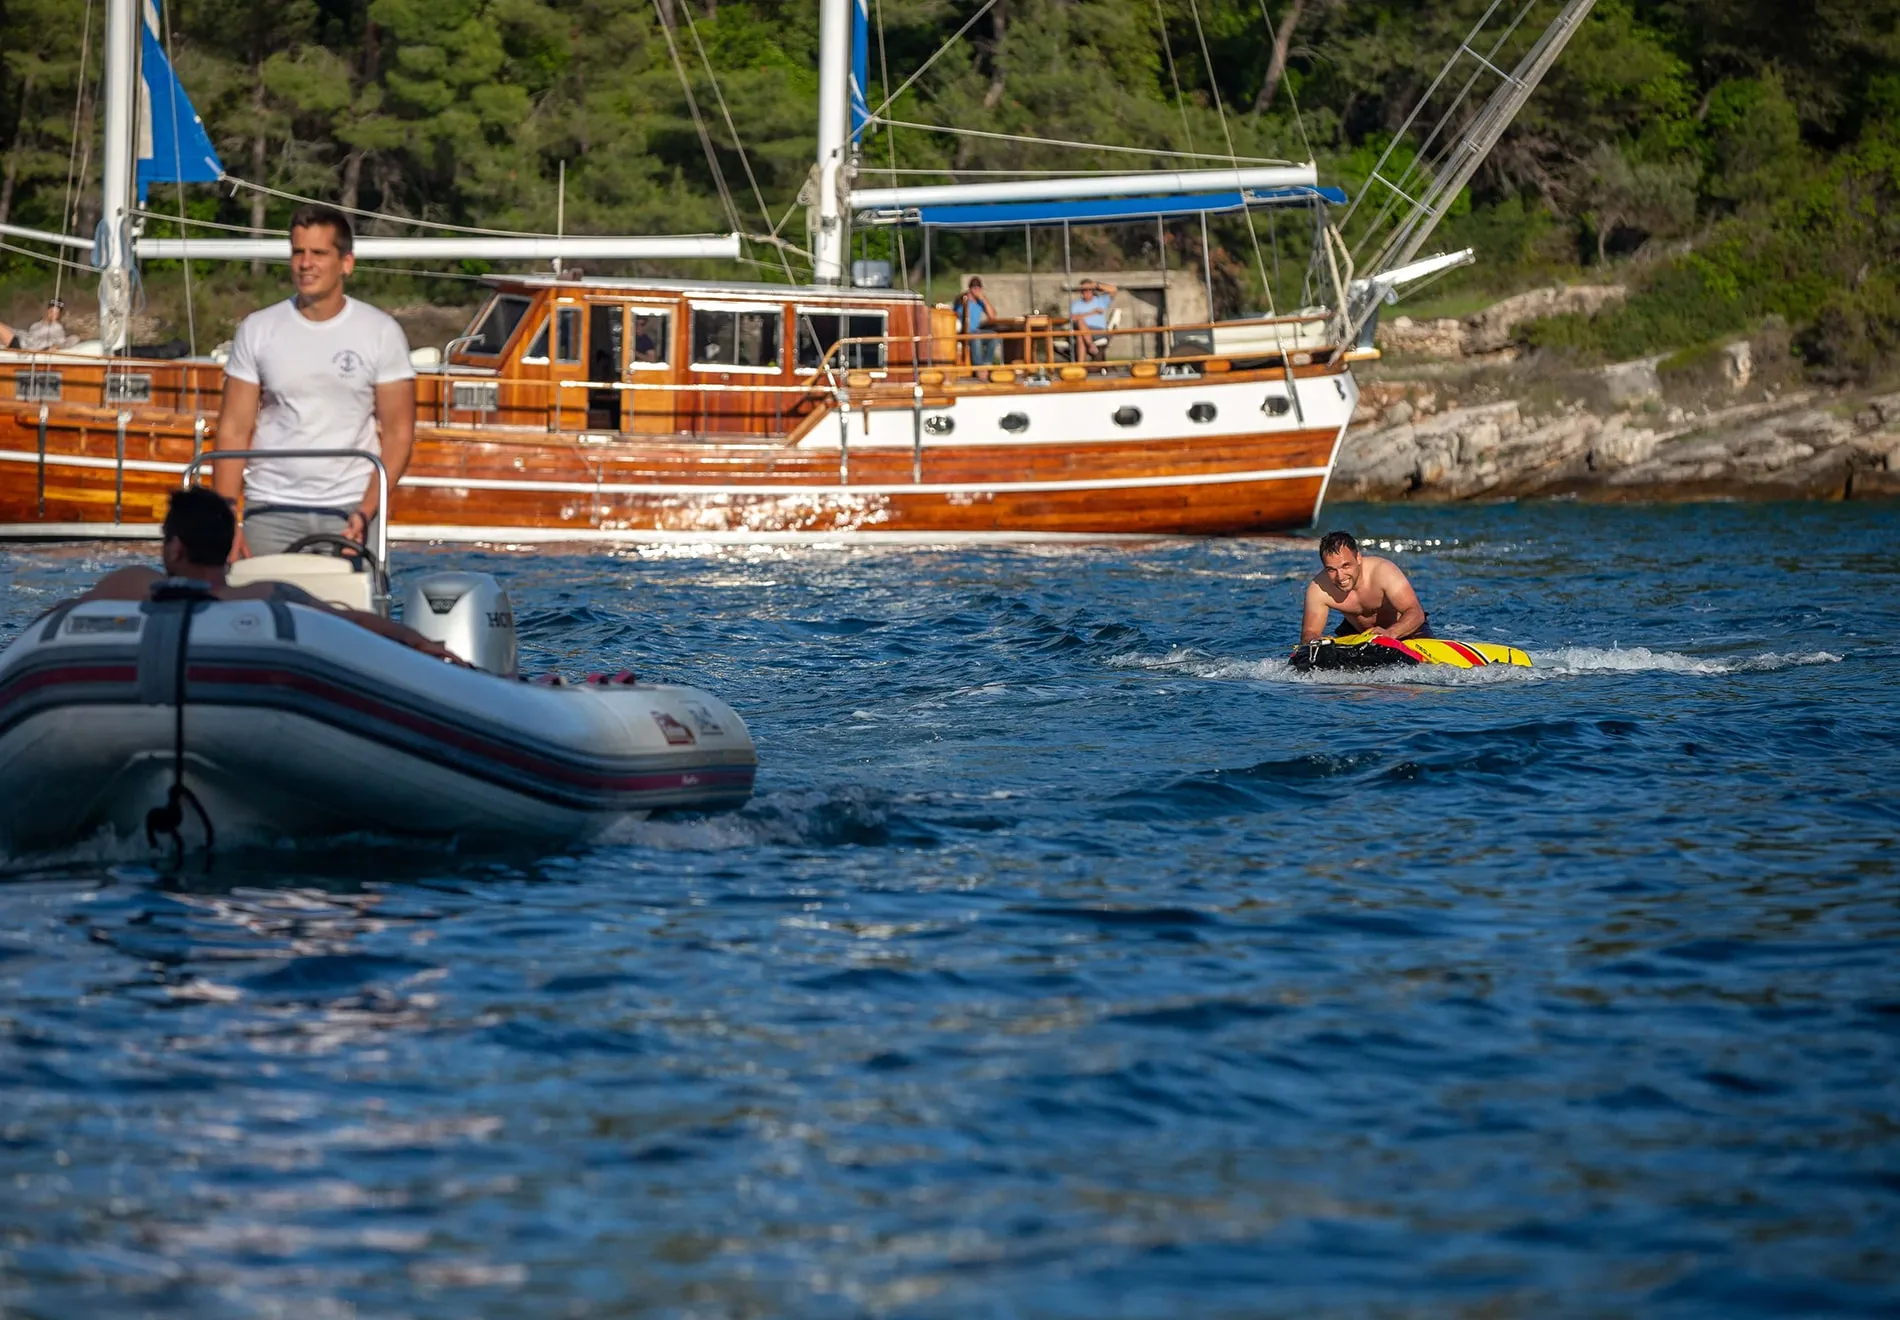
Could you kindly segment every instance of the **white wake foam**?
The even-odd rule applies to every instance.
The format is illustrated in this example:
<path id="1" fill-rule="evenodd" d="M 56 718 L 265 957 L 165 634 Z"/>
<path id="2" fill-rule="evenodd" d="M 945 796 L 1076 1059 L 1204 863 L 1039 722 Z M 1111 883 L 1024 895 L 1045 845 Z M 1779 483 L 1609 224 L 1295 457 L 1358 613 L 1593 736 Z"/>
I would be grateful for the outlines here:
<path id="1" fill-rule="evenodd" d="M 1842 656 L 1828 652 L 1769 652 L 1749 656 L 1701 657 L 1640 647 L 1624 648 L 1566 647 L 1530 652 L 1533 668 L 1496 665 L 1471 670 L 1427 665 L 1349 672 L 1296 672 L 1285 658 L 1221 658 L 1190 648 L 1178 648 L 1159 655 L 1127 653 L 1109 658 L 1109 666 L 1182 674 L 1210 680 L 1282 681 L 1322 685 L 1352 684 L 1455 686 L 1646 672 L 1712 676 L 1771 671 L 1841 662 Z"/>
<path id="2" fill-rule="evenodd" d="M 1566 647 L 1547 652 L 1532 652 L 1533 673 L 1540 671 L 1552 676 L 1639 672 L 1661 672 L 1704 675 L 1720 675 L 1768 671 L 1841 662 L 1842 656 L 1825 651 L 1768 653 L 1751 656 L 1699 657 L 1666 651 L 1652 651 L 1645 647 L 1619 648 Z"/>

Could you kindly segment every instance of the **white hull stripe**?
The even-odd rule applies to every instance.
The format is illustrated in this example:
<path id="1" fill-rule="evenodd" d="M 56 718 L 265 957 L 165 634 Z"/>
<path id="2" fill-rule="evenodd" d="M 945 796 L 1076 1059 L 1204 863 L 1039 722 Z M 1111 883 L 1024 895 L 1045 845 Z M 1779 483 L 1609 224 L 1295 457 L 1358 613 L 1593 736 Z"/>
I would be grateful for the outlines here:
<path id="1" fill-rule="evenodd" d="M 410 524 L 390 527 L 391 541 L 407 543 L 456 543 L 507 546 L 573 543 L 628 545 L 655 544 L 701 545 L 916 546 L 980 544 L 1111 543 L 1202 539 L 1178 533 L 1132 533 L 993 531 L 962 532 L 863 530 L 728 530 L 541 528 Z M 90 541 L 150 541 L 160 539 L 159 524 L 105 523 L 0 523 L 0 540 Z M 1280 534 L 1262 534 L 1254 539 L 1292 543 L 1309 550 L 1312 540 Z"/>
<path id="2" fill-rule="evenodd" d="M 183 474 L 186 464 L 150 460 L 126 459 L 122 464 L 116 459 L 76 455 L 60 455 L 49 453 L 44 460 L 47 467 L 64 466 L 112 471 L 122 467 L 127 471 Z M 37 453 L 8 450 L 0 450 L 0 461 L 37 465 L 41 461 Z"/>
<path id="3" fill-rule="evenodd" d="M 399 484 L 413 488 L 510 491 L 591 495 L 646 495 L 675 498 L 720 498 L 743 496 L 812 499 L 914 494 L 938 495 L 1155 488 L 1227 484 L 1326 477 L 1330 466 L 1143 477 L 1009 482 L 914 483 L 810 485 L 796 484 L 701 485 L 690 483 L 634 483 L 405 476 Z M 114 471 L 120 466 L 116 460 L 86 456 L 48 454 L 46 465 Z M 184 464 L 127 459 L 123 466 L 128 471 L 183 474 Z M 31 464 L 40 462 L 36 453 L 0 450 L 0 460 Z"/>

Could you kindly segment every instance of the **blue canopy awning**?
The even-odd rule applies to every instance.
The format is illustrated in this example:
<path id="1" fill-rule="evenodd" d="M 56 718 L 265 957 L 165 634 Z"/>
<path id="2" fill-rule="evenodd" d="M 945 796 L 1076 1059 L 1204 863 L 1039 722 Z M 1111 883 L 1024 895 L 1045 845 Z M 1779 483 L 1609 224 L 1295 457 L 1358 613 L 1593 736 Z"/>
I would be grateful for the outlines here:
<path id="1" fill-rule="evenodd" d="M 872 224 L 907 224 L 938 227 L 970 228 L 1077 223 L 1110 223 L 1197 214 L 1224 214 L 1252 207 L 1308 203 L 1322 201 L 1341 206 L 1349 200 L 1344 190 L 1336 187 L 1268 189 L 1264 190 L 1237 190 L 1186 195 L 919 207 L 900 211 L 865 212 L 859 221 Z"/>

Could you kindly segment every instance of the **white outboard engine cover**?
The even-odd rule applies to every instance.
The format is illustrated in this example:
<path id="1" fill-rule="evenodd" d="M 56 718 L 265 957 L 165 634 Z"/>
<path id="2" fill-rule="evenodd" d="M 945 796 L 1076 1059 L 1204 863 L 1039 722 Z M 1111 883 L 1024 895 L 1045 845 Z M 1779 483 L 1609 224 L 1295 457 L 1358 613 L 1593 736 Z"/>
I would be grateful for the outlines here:
<path id="1" fill-rule="evenodd" d="M 517 671 L 517 639 L 512 605 L 506 592 L 490 574 L 447 570 L 409 581 L 402 592 L 402 621 L 412 629 L 446 646 L 451 652 L 484 671 L 509 677 Z"/>

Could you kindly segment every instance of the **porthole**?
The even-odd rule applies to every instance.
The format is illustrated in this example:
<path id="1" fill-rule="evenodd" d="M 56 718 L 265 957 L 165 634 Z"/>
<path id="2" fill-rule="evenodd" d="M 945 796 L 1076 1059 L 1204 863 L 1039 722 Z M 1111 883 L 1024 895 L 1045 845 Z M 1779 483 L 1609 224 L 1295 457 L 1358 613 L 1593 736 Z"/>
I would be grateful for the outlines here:
<path id="1" fill-rule="evenodd" d="M 955 428 L 955 419 L 947 415 L 938 414 L 926 417 L 923 423 L 923 428 L 926 433 L 933 436 L 945 436 L 951 434 Z"/>
<path id="2" fill-rule="evenodd" d="M 1142 419 L 1142 413 L 1139 408 L 1131 406 L 1124 406 L 1117 409 L 1112 415 L 1112 419 L 1117 426 L 1130 427 L 1138 425 Z"/>
<path id="3" fill-rule="evenodd" d="M 1217 412 L 1215 405 L 1205 402 L 1200 402 L 1191 406 L 1188 411 L 1189 419 L 1197 423 L 1208 423 L 1215 419 Z"/>
<path id="4" fill-rule="evenodd" d="M 1262 410 L 1272 416 L 1283 416 L 1291 410 L 1291 402 L 1285 395 L 1268 395 L 1262 406 Z"/>
<path id="5" fill-rule="evenodd" d="M 1022 412 L 1010 412 L 1000 419 L 1000 427 L 1007 432 L 1014 434 L 1018 434 L 1027 430 L 1030 424 L 1028 416 Z"/>

